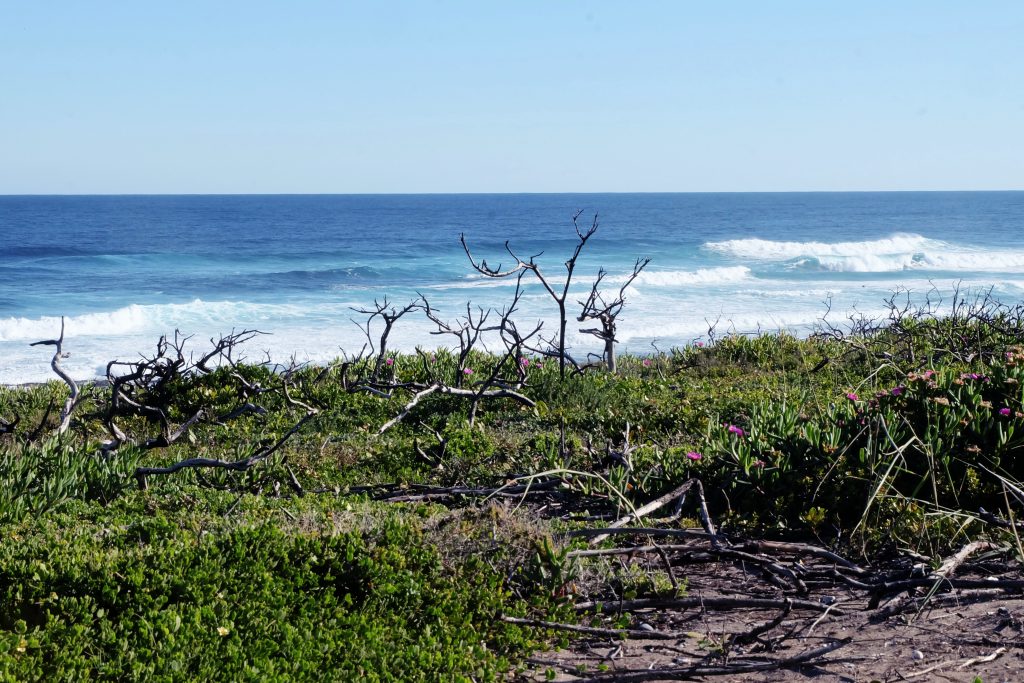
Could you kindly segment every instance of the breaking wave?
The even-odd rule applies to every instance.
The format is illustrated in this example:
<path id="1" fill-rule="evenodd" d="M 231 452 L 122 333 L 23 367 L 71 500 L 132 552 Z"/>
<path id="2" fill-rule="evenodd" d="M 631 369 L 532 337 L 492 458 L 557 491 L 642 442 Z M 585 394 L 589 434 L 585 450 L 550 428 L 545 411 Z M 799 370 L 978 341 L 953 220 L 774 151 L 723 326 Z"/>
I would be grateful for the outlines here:
<path id="1" fill-rule="evenodd" d="M 704 243 L 703 248 L 725 255 L 748 260 L 781 262 L 790 270 L 861 273 L 872 272 L 895 272 L 907 270 L 999 272 L 1011 273 L 1024 271 L 1024 249 L 1002 249 L 998 250 L 963 246 L 914 234 L 896 234 L 882 239 L 828 243 L 814 242 L 777 241 L 751 238 Z"/>

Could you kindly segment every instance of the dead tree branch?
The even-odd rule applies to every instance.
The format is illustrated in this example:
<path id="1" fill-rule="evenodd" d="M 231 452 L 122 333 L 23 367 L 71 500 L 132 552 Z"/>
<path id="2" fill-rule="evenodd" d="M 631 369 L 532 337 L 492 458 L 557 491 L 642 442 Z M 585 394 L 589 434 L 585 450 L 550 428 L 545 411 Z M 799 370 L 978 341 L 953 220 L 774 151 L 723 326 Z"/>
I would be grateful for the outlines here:
<path id="1" fill-rule="evenodd" d="M 235 461 L 225 461 L 207 458 L 192 458 L 180 461 L 167 467 L 137 467 L 135 473 L 140 489 L 144 490 L 148 488 L 147 476 L 172 474 L 183 469 L 224 469 L 232 471 L 245 471 L 261 461 L 265 460 L 279 449 L 317 413 L 307 413 L 303 417 L 272 445 L 261 447 L 245 458 Z"/>
<path id="2" fill-rule="evenodd" d="M 578 323 L 593 320 L 600 322 L 600 328 L 580 329 L 581 332 L 595 336 L 603 342 L 604 348 L 602 358 L 609 372 L 616 373 L 615 345 L 618 341 L 615 336 L 618 317 L 625 303 L 625 295 L 627 288 L 631 285 L 650 262 L 650 258 L 636 259 L 631 275 L 627 276 L 615 297 L 610 300 L 606 300 L 600 290 L 601 284 L 607 273 L 603 268 L 600 269 L 586 301 L 577 302 L 582 306 L 582 311 L 577 318 Z"/>
<path id="3" fill-rule="evenodd" d="M 63 351 L 63 345 L 65 329 L 65 321 L 62 315 L 60 335 L 57 339 L 44 340 L 32 343 L 31 346 L 50 345 L 55 346 L 55 351 L 51 361 L 51 369 L 69 386 L 69 395 L 61 412 L 60 422 L 58 428 L 58 434 L 63 434 L 69 429 L 72 412 L 78 403 L 80 392 L 78 385 L 64 370 L 61 366 L 61 360 L 64 356 Z"/>
<path id="4" fill-rule="evenodd" d="M 564 264 L 567 272 L 566 277 L 560 288 L 552 284 L 541 270 L 536 258 L 542 254 L 537 254 L 524 260 L 515 253 L 506 240 L 505 248 L 515 263 L 514 267 L 503 271 L 500 265 L 495 268 L 488 266 L 486 259 L 478 262 L 473 258 L 463 233 L 460 238 L 463 248 L 473 268 L 484 276 L 494 278 L 502 278 L 528 271 L 531 272 L 556 303 L 559 311 L 559 328 L 558 335 L 554 343 L 559 361 L 560 375 L 564 380 L 566 359 L 566 332 L 567 326 L 566 303 L 575 268 L 581 252 L 588 241 L 598 229 L 598 217 L 595 213 L 591 227 L 585 230 L 579 226 L 578 220 L 584 211 L 580 210 L 573 215 L 572 220 L 578 239 L 577 243 L 571 256 Z"/>
<path id="5" fill-rule="evenodd" d="M 374 345 L 371 327 L 375 319 L 380 318 L 383 322 L 384 326 L 381 332 L 376 349 L 376 359 L 370 380 L 378 383 L 385 362 L 389 337 L 396 321 L 412 311 L 423 308 L 424 304 L 419 298 L 400 308 L 393 306 L 386 297 L 381 301 L 375 300 L 373 308 L 352 308 L 355 312 L 369 316 L 363 324 L 356 323 L 363 332 L 367 339 L 371 354 L 374 353 Z"/>

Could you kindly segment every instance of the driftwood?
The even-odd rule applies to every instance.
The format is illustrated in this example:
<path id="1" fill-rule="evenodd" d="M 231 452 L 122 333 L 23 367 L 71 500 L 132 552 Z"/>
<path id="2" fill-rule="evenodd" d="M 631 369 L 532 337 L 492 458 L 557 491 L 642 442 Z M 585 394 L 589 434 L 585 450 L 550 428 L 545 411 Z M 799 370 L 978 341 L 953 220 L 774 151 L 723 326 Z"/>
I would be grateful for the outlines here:
<path id="1" fill-rule="evenodd" d="M 55 351 L 51 361 L 51 369 L 69 386 L 69 395 L 61 412 L 59 425 L 57 430 L 59 434 L 65 433 L 70 425 L 71 415 L 79 400 L 80 390 L 77 383 L 67 374 L 61 366 L 61 360 L 64 356 L 63 351 L 63 345 L 65 329 L 65 321 L 62 315 L 60 335 L 57 339 L 44 340 L 32 343 L 31 346 L 50 345 L 55 346 Z"/>

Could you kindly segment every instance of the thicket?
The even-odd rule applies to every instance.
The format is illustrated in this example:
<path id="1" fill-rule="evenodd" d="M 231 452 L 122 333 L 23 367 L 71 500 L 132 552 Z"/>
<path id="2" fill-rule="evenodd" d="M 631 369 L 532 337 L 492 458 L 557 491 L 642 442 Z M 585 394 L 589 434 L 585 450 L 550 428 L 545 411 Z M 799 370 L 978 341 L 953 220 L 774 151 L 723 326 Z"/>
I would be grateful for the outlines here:
<path id="1" fill-rule="evenodd" d="M 596 520 L 609 521 L 697 478 L 709 509 L 724 533 L 808 538 L 834 549 L 877 557 L 904 548 L 935 556 L 967 540 L 1009 534 L 1024 497 L 1024 308 L 958 293 L 948 305 L 917 307 L 892 299 L 888 320 L 853 320 L 843 329 L 826 324 L 811 336 L 712 334 L 708 342 L 653 355 L 614 358 L 611 346 L 599 363 L 580 363 L 563 351 L 564 333 L 539 344 L 514 325 L 515 301 L 503 311 L 468 313 L 460 322 L 435 321 L 460 342 L 458 349 L 397 355 L 387 347 L 387 331 L 407 312 L 433 310 L 423 301 L 396 308 L 385 301 L 364 313 L 387 328 L 370 350 L 320 368 L 249 363 L 237 357 L 237 344 L 255 332 L 227 335 L 197 359 L 185 352 L 184 339 L 161 340 L 153 357 L 110 366 L 106 384 L 0 388 L 0 680 L 185 679 L 251 680 L 495 678 L 540 644 L 536 633 L 499 617 L 561 614 L 578 577 L 557 534 Z M 482 333 L 498 335 L 504 351 L 484 354 L 475 342 Z M 558 501 L 556 516 L 527 504 L 537 493 Z"/>

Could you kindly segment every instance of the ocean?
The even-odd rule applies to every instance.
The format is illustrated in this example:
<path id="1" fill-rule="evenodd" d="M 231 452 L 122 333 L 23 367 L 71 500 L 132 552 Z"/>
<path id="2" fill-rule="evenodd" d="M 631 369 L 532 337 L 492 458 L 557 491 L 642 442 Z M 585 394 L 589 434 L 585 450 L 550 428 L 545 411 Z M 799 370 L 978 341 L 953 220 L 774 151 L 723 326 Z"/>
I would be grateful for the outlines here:
<path id="1" fill-rule="evenodd" d="M 77 379 L 103 377 L 107 361 L 151 355 L 161 334 L 191 334 L 190 348 L 202 351 L 212 337 L 247 328 L 265 332 L 244 347 L 249 360 L 323 362 L 361 349 L 366 340 L 356 323 L 366 318 L 352 310 L 385 300 L 401 306 L 422 294 L 445 318 L 508 304 L 515 283 L 485 278 L 472 269 L 458 239 L 463 232 L 476 257 L 508 265 L 505 240 L 522 256 L 535 255 L 547 277 L 560 282 L 576 240 L 570 217 L 582 208 L 581 227 L 588 227 L 596 211 L 601 225 L 580 258 L 570 299 L 574 316 L 600 266 L 608 270 L 608 290 L 617 290 L 637 257 L 651 257 L 651 264 L 627 290 L 618 335 L 622 351 L 643 354 L 708 340 L 709 333 L 808 332 L 825 317 L 838 325 L 850 315 L 881 316 L 891 295 L 950 299 L 953 291 L 988 292 L 1007 304 L 1024 300 L 1024 192 L 903 192 L 891 193 L 584 194 L 139 196 L 0 196 L 0 385 L 37 382 L 55 378 L 49 367 L 52 347 L 30 347 L 31 342 L 58 336 L 61 316 L 66 320 L 64 367 Z M 391 343 L 401 350 L 449 344 L 419 313 L 398 322 Z M 549 334 L 556 329 L 556 307 L 542 288 L 529 286 L 516 319 L 523 325 L 542 319 Z M 573 319 L 568 342 L 580 357 L 599 346 Z"/>

